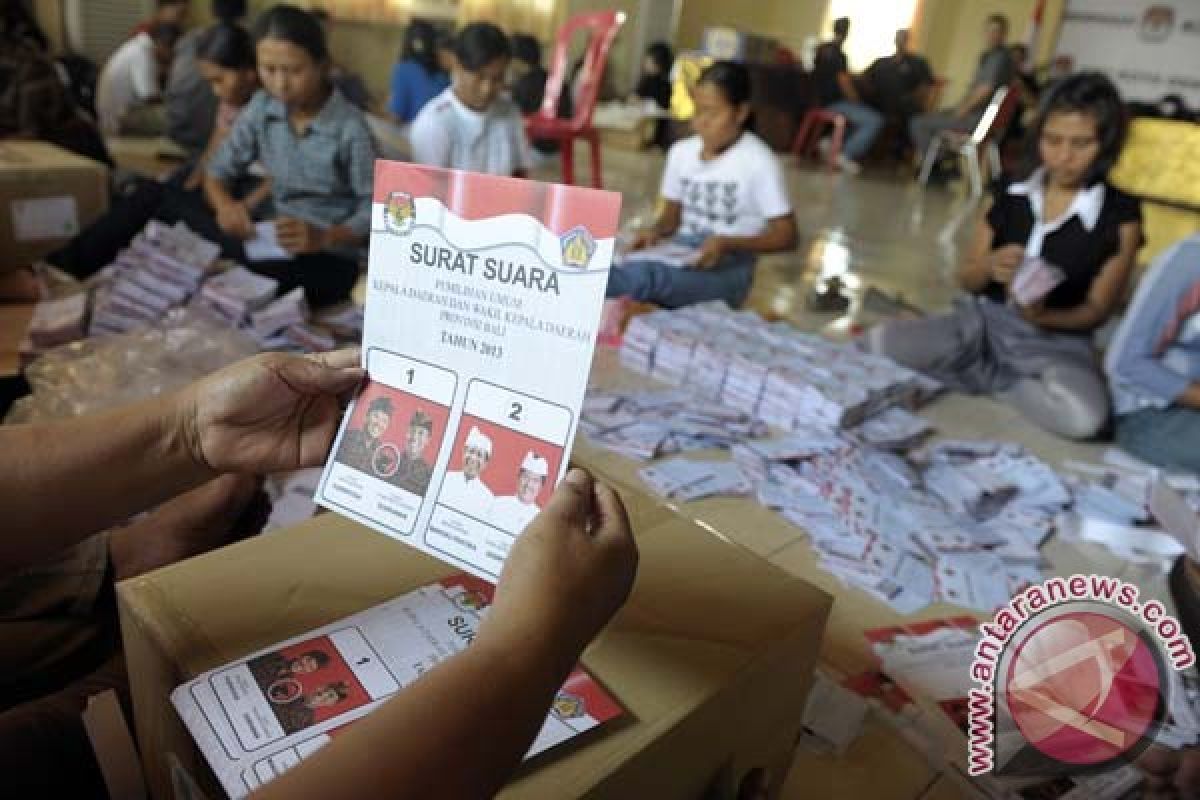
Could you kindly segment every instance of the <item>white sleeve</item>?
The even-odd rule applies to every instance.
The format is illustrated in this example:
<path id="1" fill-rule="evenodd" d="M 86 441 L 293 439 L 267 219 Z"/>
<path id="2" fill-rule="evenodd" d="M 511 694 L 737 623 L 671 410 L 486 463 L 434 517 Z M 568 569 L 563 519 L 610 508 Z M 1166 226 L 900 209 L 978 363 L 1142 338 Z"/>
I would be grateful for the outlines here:
<path id="1" fill-rule="evenodd" d="M 767 152 L 758 166 L 754 170 L 749 170 L 746 178 L 750 183 L 751 196 L 765 219 L 773 219 L 791 214 L 793 209 L 787 189 L 784 174 L 778 158 L 772 153 Z"/>
<path id="2" fill-rule="evenodd" d="M 413 159 L 416 163 L 428 166 L 448 168 L 455 166 L 450 163 L 452 151 L 449 132 L 444 130 L 438 115 L 428 108 L 429 113 L 419 113 L 410 128 L 409 133 Z"/>
<path id="3" fill-rule="evenodd" d="M 158 71 L 152 48 L 139 50 L 138 55 L 132 66 L 132 80 L 135 97 L 140 101 L 156 97 L 161 93 L 158 81 Z"/>
<path id="4" fill-rule="evenodd" d="M 682 177 L 680 166 L 681 154 L 680 142 L 672 146 L 668 152 L 661 183 L 660 193 L 665 199 L 675 202 L 680 202 L 683 194 Z"/>
<path id="5" fill-rule="evenodd" d="M 515 155 L 515 169 L 528 172 L 532 168 L 533 162 L 531 151 L 532 145 L 525 131 L 524 120 L 518 110 L 514 107 L 510 118 L 513 132 Z"/>

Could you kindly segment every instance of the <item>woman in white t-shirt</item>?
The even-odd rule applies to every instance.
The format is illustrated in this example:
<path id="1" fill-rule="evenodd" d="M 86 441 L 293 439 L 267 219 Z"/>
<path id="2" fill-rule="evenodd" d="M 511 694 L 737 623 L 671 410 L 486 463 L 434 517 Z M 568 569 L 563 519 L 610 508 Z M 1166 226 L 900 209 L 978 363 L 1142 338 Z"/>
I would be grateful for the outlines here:
<path id="1" fill-rule="evenodd" d="M 746 127 L 750 114 L 750 76 L 744 65 L 721 60 L 703 71 L 692 94 L 696 109 L 692 124 L 696 134 L 673 145 L 668 154 L 660 191 L 666 203 L 654 226 L 638 233 L 623 264 L 611 270 L 607 291 L 609 297 L 625 296 L 671 308 L 719 299 L 738 307 L 749 293 L 757 254 L 792 250 L 797 244 L 797 229 L 781 166 L 769 147 Z M 636 252 L 660 243 L 671 238 L 675 244 L 699 249 L 687 267 Z"/>
<path id="2" fill-rule="evenodd" d="M 523 177 L 531 165 L 521 112 L 510 98 L 502 93 L 511 53 L 508 37 L 497 27 L 488 23 L 472 23 L 460 32 L 455 43 L 456 62 L 452 70 L 452 84 L 423 107 L 412 123 L 410 137 L 414 161 L 422 164 L 491 174 Z"/>

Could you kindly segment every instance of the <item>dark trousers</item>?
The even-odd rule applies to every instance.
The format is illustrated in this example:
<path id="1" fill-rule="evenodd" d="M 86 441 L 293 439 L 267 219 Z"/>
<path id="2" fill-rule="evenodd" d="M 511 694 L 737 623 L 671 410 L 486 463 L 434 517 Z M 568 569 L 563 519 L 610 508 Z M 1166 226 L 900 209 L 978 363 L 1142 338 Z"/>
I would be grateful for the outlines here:
<path id="1" fill-rule="evenodd" d="M 324 252 L 301 255 L 289 260 L 257 262 L 247 262 L 242 243 L 221 230 L 214 215 L 199 191 L 187 191 L 173 184 L 145 180 L 116 199 L 108 211 L 64 246 L 46 257 L 49 263 L 80 279 L 85 279 L 111 263 L 152 218 L 170 224 L 182 222 L 199 235 L 220 245 L 222 257 L 248 265 L 252 270 L 278 280 L 280 294 L 303 286 L 309 306 L 317 308 L 337 303 L 347 298 L 357 279 L 359 265 L 352 259 Z"/>

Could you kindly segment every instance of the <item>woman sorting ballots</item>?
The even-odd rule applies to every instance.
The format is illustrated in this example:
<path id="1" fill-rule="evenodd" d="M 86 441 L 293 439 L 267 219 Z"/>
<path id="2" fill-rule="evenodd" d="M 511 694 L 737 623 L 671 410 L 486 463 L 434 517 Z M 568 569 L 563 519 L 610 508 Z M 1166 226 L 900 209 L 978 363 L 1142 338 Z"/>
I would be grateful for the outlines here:
<path id="1" fill-rule="evenodd" d="M 1097 73 L 1080 73 L 1062 81 L 1046 95 L 1031 134 L 1035 167 L 1025 180 L 1001 184 L 977 225 L 974 239 L 957 275 L 966 295 L 957 299 L 952 313 L 919 320 L 888 322 L 867 332 L 866 347 L 944 382 L 951 389 L 973 393 L 994 393 L 1014 404 L 1026 417 L 1047 430 L 1072 439 L 1092 438 L 1106 425 L 1109 413 L 1108 390 L 1092 345 L 1091 333 L 1108 320 L 1124 295 L 1142 239 L 1140 203 L 1106 182 L 1106 175 L 1119 155 L 1126 129 L 1122 100 L 1109 78 Z"/>
<path id="2" fill-rule="evenodd" d="M 751 83 L 746 67 L 722 60 L 704 69 L 693 91 L 695 135 L 674 144 L 668 153 L 661 186 L 663 208 L 653 227 L 638 233 L 623 264 L 611 270 L 606 294 L 672 308 L 721 299 L 735 307 L 742 304 L 750 291 L 757 255 L 794 249 L 797 241 L 796 223 L 780 163 L 767 145 L 749 129 Z M 687 253 L 682 262 L 667 261 L 661 252 L 639 255 L 638 251 L 668 240 L 681 246 L 675 250 Z"/>
<path id="3" fill-rule="evenodd" d="M 224 236 L 240 242 L 259 236 L 254 220 L 266 216 L 236 196 L 234 188 L 259 163 L 271 182 L 271 225 L 267 227 L 288 257 L 247 263 L 253 269 L 278 280 L 282 292 L 301 285 L 311 306 L 324 306 L 346 298 L 357 279 L 360 250 L 366 243 L 370 224 L 375 146 L 362 113 L 343 97 L 330 80 L 331 62 L 321 24 L 305 10 L 280 4 L 263 13 L 255 27 L 257 63 L 263 88 L 239 115 L 229 135 L 208 164 L 205 191 Z"/>
<path id="4" fill-rule="evenodd" d="M 426 104 L 417 115 L 410 129 L 413 160 L 419 164 L 506 176 L 524 177 L 531 164 L 521 113 L 510 98 L 502 93 L 511 56 L 509 38 L 495 25 L 480 22 L 467 25 L 457 36 L 451 86 Z"/>
<path id="5" fill-rule="evenodd" d="M 627 598 L 636 571 L 637 550 L 622 503 L 615 492 L 576 468 L 568 473 L 542 511 L 515 542 L 499 580 L 492 608 L 470 647 L 438 665 L 253 796 L 265 798 L 375 798 L 400 794 L 407 797 L 492 797 L 511 776 L 540 730 L 557 692 L 585 649 Z M 342 401 L 364 378 L 358 351 L 348 350 L 306 357 L 269 353 L 238 363 L 185 388 L 138 403 L 64 421 L 0 426 L 0 504 L 5 510 L 5 534 L 0 540 L 0 575 L 13 576 L 12 593 L 28 589 L 60 551 L 165 501 L 168 507 L 210 485 L 277 471 L 316 466 L 325 461 L 342 415 Z M 57 650 L 30 642 L 33 618 L 0 619 L 0 651 L 5 657 L 0 690 L 0 766 L 5 772 L 5 797 L 85 798 L 106 796 L 81 716 L 90 696 L 111 687 L 128 697 L 124 670 L 113 667 L 62 685 L 53 682 L 53 671 L 33 667 Z M 59 575 L 67 600 L 45 610 L 45 642 L 64 643 L 64 626 L 78 610 L 68 594 L 82 582 L 78 572 Z M 174 529 L 161 508 L 131 524 L 153 520 L 159 529 L 147 529 L 139 546 L 152 551 Z M 309 670 L 302 655 L 288 670 Z M 115 619 L 115 608 L 98 611 Z"/>
<path id="6" fill-rule="evenodd" d="M 206 148 L 193 167 L 169 182 L 143 180 L 131 191 L 116 200 L 110 209 L 61 248 L 45 256 L 45 262 L 78 278 L 85 278 L 112 262 L 118 254 L 152 218 L 169 223 L 182 222 L 198 233 L 215 241 L 223 238 L 212 211 L 206 203 L 201 190 L 207 163 L 224 142 L 242 110 L 250 101 L 259 87 L 253 38 L 245 29 L 232 22 L 220 22 L 200 34 L 196 47 L 196 64 L 218 101 L 217 118 Z M 247 208 L 258 208 L 269 194 L 269 186 L 259 178 L 248 177 L 237 189 Z M 232 242 L 235 251 L 225 253 L 230 257 L 240 257 L 240 249 Z"/>

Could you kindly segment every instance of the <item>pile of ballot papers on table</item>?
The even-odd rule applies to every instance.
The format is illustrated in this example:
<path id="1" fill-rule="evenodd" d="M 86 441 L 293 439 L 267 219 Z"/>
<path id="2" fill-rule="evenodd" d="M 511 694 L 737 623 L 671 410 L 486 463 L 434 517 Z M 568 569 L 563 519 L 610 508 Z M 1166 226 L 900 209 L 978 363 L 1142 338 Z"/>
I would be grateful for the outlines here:
<path id="1" fill-rule="evenodd" d="M 118 334 L 141 330 L 165 320 L 171 310 L 188 306 L 251 336 L 262 349 L 313 352 L 332 350 L 342 342 L 357 342 L 362 332 L 362 310 L 349 305 L 313 316 L 300 287 L 277 297 L 279 282 L 240 266 L 219 263 L 219 246 L 200 237 L 181 223 L 171 226 L 153 220 L 113 262 L 90 279 L 86 290 L 38 303 L 20 350 L 26 364 L 51 348 L 92 336 Z"/>
<path id="2" fill-rule="evenodd" d="M 1063 476 L 1016 444 L 990 441 L 944 441 L 922 446 L 933 427 L 909 408 L 937 390 L 937 385 L 891 362 L 714 303 L 673 312 L 657 312 L 632 318 L 619 355 L 623 365 L 680 388 L 588 392 L 579 427 L 593 443 L 639 461 L 670 457 L 644 465 L 638 474 L 649 488 L 669 501 L 686 502 L 714 496 L 750 496 L 807 533 L 822 567 L 906 614 L 940 600 L 985 613 L 996 609 L 1024 586 L 1043 579 L 1042 544 L 1056 531 L 1103 544 L 1118 554 L 1163 568 L 1182 551 L 1179 541 L 1153 527 L 1148 505 L 1154 472 L 1123 466 L 1067 463 Z M 680 454 L 703 450 L 729 450 L 733 460 Z M 1200 508 L 1200 485 L 1182 487 L 1185 500 Z"/>
<path id="3" fill-rule="evenodd" d="M 768 323 L 752 312 L 736 312 L 719 302 L 698 305 L 675 311 L 658 311 L 631 318 L 620 349 L 620 363 L 633 370 L 672 385 L 686 387 L 689 393 L 785 430 L 819 426 L 852 427 L 889 408 L 916 405 L 940 390 L 940 384 L 890 360 L 798 330 L 785 323 Z"/>

